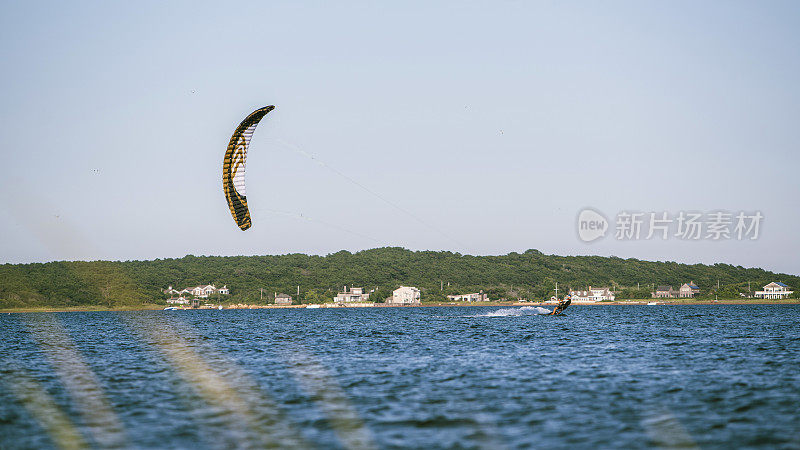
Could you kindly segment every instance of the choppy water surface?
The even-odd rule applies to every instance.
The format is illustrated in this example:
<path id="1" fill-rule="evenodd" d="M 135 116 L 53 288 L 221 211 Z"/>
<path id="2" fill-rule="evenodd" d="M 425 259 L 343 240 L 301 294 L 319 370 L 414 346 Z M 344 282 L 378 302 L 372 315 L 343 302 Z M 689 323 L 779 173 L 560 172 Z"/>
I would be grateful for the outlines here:
<path id="1" fill-rule="evenodd" d="M 562 316 L 543 316 L 537 308 L 482 307 L 216 311 L 169 311 L 104 313 L 13 314 L 0 316 L 0 448 L 46 448 L 56 446 L 215 448 L 266 446 L 336 448 L 453 447 L 644 448 L 656 446 L 697 446 L 705 448 L 800 448 L 800 308 L 796 306 L 573 306 Z"/>

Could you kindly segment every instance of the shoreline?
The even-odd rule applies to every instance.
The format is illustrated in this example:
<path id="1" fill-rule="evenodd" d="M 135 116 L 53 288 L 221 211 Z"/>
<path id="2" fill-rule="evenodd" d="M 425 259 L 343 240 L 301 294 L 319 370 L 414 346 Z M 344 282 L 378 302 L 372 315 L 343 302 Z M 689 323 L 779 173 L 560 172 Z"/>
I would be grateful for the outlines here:
<path id="1" fill-rule="evenodd" d="M 800 299 L 768 300 L 743 300 L 737 299 L 713 301 L 713 300 L 645 299 L 606 302 L 573 302 L 573 306 L 646 306 L 737 305 L 763 306 L 772 305 L 800 305 Z M 557 303 L 547 302 L 517 302 L 491 301 L 489 302 L 435 302 L 412 305 L 387 304 L 379 303 L 371 304 L 367 303 L 346 305 L 330 303 L 316 304 L 318 309 L 367 308 L 469 307 L 469 306 L 518 307 L 530 306 L 537 307 L 553 307 Z M 5 314 L 17 313 L 92 312 L 149 311 L 164 310 L 164 305 L 149 304 L 140 306 L 126 306 L 114 308 L 99 306 L 7 308 L 0 309 L 0 313 Z M 239 304 L 223 306 L 223 310 L 281 309 L 308 309 L 309 304 L 287 305 L 250 305 Z M 217 308 L 180 308 L 177 310 L 217 310 Z M 647 305 L 652 302 L 658 302 L 654 305 Z"/>

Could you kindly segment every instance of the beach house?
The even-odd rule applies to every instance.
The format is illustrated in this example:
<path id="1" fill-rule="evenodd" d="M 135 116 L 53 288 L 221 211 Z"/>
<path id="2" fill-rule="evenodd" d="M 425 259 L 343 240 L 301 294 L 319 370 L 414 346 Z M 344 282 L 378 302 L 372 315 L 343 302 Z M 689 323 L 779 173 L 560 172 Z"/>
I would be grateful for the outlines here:
<path id="1" fill-rule="evenodd" d="M 399 288 L 394 290 L 391 298 L 386 302 L 393 304 L 420 304 L 420 291 L 417 287 L 401 286 Z"/>
<path id="2" fill-rule="evenodd" d="M 458 295 L 447 295 L 448 300 L 453 301 L 465 301 L 470 302 L 485 301 L 489 301 L 488 295 L 481 291 L 477 293 L 462 294 Z"/>
<path id="3" fill-rule="evenodd" d="M 568 294 L 572 297 L 573 301 L 582 302 L 588 302 L 589 300 L 589 291 L 587 290 L 570 290 Z"/>
<path id="4" fill-rule="evenodd" d="M 678 293 L 678 297 L 683 298 L 693 298 L 700 293 L 700 289 L 693 281 L 689 283 L 685 283 L 679 288 Z"/>
<path id="5" fill-rule="evenodd" d="M 582 302 L 615 301 L 615 294 L 608 287 L 594 288 L 589 286 L 588 290 L 570 290 L 568 294 L 572 297 L 573 301 Z"/>
<path id="6" fill-rule="evenodd" d="M 344 286 L 343 291 L 339 292 L 333 300 L 337 303 L 356 302 L 364 302 L 368 301 L 370 293 L 365 293 L 363 288 L 352 288 L 348 290 L 348 286 Z"/>
<path id="7" fill-rule="evenodd" d="M 189 305 L 190 301 L 190 300 L 184 297 L 178 297 L 176 298 L 170 298 L 165 301 L 169 304 Z"/>
<path id="8" fill-rule="evenodd" d="M 203 286 L 197 286 L 192 289 L 192 293 L 195 297 L 202 298 L 206 298 L 215 292 L 216 288 L 212 285 L 207 285 Z"/>
<path id="9" fill-rule="evenodd" d="M 275 295 L 275 304 L 286 305 L 291 305 L 292 303 L 292 297 L 286 294 L 283 293 Z"/>
<path id="10" fill-rule="evenodd" d="M 162 292 L 165 294 L 170 295 L 180 295 L 181 291 L 179 291 L 175 289 L 170 285 L 166 290 L 165 288 Z"/>
<path id="11" fill-rule="evenodd" d="M 672 286 L 658 286 L 652 294 L 652 298 L 676 298 L 677 293 Z"/>
<path id="12" fill-rule="evenodd" d="M 755 298 L 768 299 L 772 299 L 774 300 L 787 298 L 795 292 L 790 290 L 789 291 L 789 286 L 781 282 L 772 282 L 764 286 L 762 291 L 755 291 Z"/>
<path id="13" fill-rule="evenodd" d="M 202 285 L 193 287 L 185 288 L 179 291 L 170 286 L 162 292 L 166 294 L 173 295 L 177 295 L 181 297 L 188 296 L 193 296 L 199 298 L 207 298 L 213 294 L 230 295 L 229 289 L 225 286 L 218 289 L 213 285 Z"/>
<path id="14" fill-rule="evenodd" d="M 216 287 L 212 285 L 202 285 L 191 288 L 191 294 L 198 298 L 206 298 L 213 294 L 217 291 Z"/>

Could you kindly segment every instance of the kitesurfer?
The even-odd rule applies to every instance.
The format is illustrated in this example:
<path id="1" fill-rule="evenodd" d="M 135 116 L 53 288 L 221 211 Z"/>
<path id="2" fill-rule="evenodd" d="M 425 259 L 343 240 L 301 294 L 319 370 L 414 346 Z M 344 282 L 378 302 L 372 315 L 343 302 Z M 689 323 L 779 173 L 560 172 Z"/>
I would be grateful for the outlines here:
<path id="1" fill-rule="evenodd" d="M 552 312 L 551 315 L 560 315 L 571 303 L 571 295 L 567 295 L 563 300 L 559 302 Z"/>

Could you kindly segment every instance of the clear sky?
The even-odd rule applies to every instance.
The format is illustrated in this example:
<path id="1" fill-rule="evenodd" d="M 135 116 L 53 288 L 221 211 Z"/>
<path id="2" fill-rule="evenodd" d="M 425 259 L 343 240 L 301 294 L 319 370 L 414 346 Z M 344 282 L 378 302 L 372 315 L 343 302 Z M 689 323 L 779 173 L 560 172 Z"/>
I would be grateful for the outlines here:
<path id="1" fill-rule="evenodd" d="M 0 262 L 37 262 L 68 259 L 148 259 L 194 255 L 240 255 L 353 251 L 387 245 L 478 254 L 499 254 L 532 248 L 555 254 L 593 254 L 695 263 L 726 263 L 800 274 L 799 148 L 800 138 L 800 2 L 421 2 L 153 2 L 3 2 L 0 8 L 0 167 Z M 576 237 L 576 216 L 583 207 L 593 207 L 612 220 L 619 211 L 760 211 L 765 216 L 758 240 L 616 240 L 613 235 L 587 245 Z M 238 230 L 230 216 L 221 188 L 221 158 L 234 127 L 253 109 L 270 103 L 278 106 L 257 128 L 247 160 L 247 193 L 254 224 L 246 233 Z"/>

